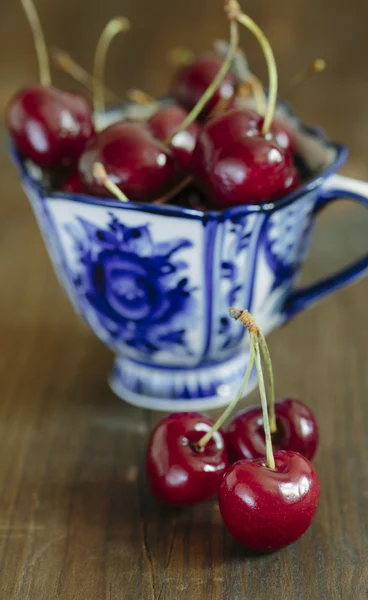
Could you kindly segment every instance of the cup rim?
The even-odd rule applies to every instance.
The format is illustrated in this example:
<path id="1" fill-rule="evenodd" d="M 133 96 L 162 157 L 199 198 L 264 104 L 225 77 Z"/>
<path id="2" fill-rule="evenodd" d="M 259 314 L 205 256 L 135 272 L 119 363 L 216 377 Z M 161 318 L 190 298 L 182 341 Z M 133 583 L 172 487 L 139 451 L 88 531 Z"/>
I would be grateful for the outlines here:
<path id="1" fill-rule="evenodd" d="M 207 221 L 223 221 L 237 218 L 254 213 L 272 213 L 294 203 L 303 196 L 321 186 L 326 179 L 340 169 L 347 159 L 349 152 L 347 146 L 332 142 L 321 128 L 306 125 L 300 123 L 299 126 L 301 130 L 319 140 L 326 148 L 335 150 L 336 157 L 323 172 L 317 174 L 293 192 L 278 200 L 261 204 L 245 204 L 222 210 L 209 210 L 205 211 L 172 205 L 157 204 L 131 201 L 123 204 L 115 199 L 93 196 L 86 194 L 77 194 L 62 192 L 46 192 L 38 182 L 28 173 L 24 163 L 14 145 L 10 141 L 10 153 L 24 180 L 43 198 L 63 200 L 96 206 L 133 210 L 146 213 L 158 214 L 166 216 L 186 218 Z"/>

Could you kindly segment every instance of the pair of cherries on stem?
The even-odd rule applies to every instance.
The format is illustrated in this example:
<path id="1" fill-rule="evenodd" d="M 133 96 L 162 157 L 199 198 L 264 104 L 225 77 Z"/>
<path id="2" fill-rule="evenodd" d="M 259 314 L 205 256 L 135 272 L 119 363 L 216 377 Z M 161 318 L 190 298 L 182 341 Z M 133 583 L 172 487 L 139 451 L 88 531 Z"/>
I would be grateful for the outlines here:
<path id="1" fill-rule="evenodd" d="M 318 441 L 318 427 L 312 412 L 301 402 L 289 399 L 274 404 L 272 367 L 265 339 L 248 312 L 231 309 L 229 315 L 239 320 L 249 329 L 251 338 L 251 354 L 244 379 L 236 397 L 216 423 L 207 417 L 198 413 L 179 413 L 168 416 L 159 423 L 151 435 L 147 450 L 146 467 L 149 484 L 154 494 L 161 500 L 170 504 L 183 505 L 203 501 L 218 493 L 220 511 L 226 526 L 236 540 L 255 551 L 273 551 L 294 541 L 307 530 L 313 518 L 319 499 L 319 482 L 317 474 L 309 460 L 315 453 Z M 230 423 L 225 434 L 220 428 L 232 412 L 245 390 L 255 361 L 257 368 L 262 405 L 262 409 L 252 408 L 236 416 Z M 271 402 L 268 408 L 262 368 L 261 351 L 264 358 L 269 376 Z M 230 467 L 229 455 L 237 461 Z M 271 428 L 269 423 L 268 411 L 271 418 Z M 272 445 L 276 451 L 274 455 Z"/>

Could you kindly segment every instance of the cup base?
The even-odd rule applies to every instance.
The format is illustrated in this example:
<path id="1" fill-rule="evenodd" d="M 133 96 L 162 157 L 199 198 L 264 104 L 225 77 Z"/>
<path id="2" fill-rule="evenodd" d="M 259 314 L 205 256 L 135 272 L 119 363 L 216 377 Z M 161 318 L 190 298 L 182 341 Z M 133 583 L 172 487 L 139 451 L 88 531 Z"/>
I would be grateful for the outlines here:
<path id="1" fill-rule="evenodd" d="M 117 357 L 113 371 L 109 381 L 110 387 L 117 396 L 128 403 L 139 407 L 153 410 L 174 412 L 210 410 L 228 405 L 234 397 L 238 390 L 244 376 L 249 355 L 247 350 L 225 361 L 188 368 L 176 368 L 146 365 L 125 357 Z M 244 395 L 249 394 L 257 384 L 257 376 L 254 368 Z"/>

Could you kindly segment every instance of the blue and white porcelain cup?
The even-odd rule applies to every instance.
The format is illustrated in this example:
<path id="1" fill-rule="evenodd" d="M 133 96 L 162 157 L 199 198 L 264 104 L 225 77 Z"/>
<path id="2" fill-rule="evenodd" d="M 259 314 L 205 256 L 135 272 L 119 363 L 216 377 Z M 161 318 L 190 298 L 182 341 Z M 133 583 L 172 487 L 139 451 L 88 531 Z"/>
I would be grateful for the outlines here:
<path id="1" fill-rule="evenodd" d="M 227 404 L 237 391 L 246 367 L 249 349 L 248 338 L 242 324 L 229 319 L 228 308 L 234 306 L 250 310 L 265 334 L 282 325 L 300 311 L 365 274 L 368 268 L 368 256 L 339 272 L 306 288 L 294 288 L 308 250 L 315 219 L 321 210 L 340 197 L 348 197 L 368 207 L 368 183 L 335 174 L 347 158 L 347 148 L 330 143 L 320 131 L 297 125 L 297 144 L 311 170 L 319 174 L 293 193 L 275 203 L 260 206 L 246 205 L 219 212 L 205 212 L 172 206 L 118 202 L 114 200 L 44 191 L 31 169 L 13 152 L 25 190 L 31 202 L 56 272 L 75 308 L 95 333 L 115 354 L 115 365 L 109 381 L 114 392 L 129 403 L 147 408 L 172 411 L 209 409 Z M 249 385 L 248 391 L 256 384 L 254 376 Z"/>

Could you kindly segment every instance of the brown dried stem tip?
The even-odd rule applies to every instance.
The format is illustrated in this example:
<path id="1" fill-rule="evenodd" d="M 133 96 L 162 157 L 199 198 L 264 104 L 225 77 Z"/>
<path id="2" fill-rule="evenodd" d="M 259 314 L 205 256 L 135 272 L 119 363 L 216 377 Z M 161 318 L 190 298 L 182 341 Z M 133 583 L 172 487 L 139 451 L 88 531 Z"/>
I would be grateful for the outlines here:
<path id="1" fill-rule="evenodd" d="M 242 310 L 234 308 L 230 308 L 229 313 L 230 317 L 235 320 L 239 320 L 248 330 L 250 333 L 254 333 L 259 335 L 259 329 L 256 325 L 255 321 L 251 314 L 246 310 Z"/>

